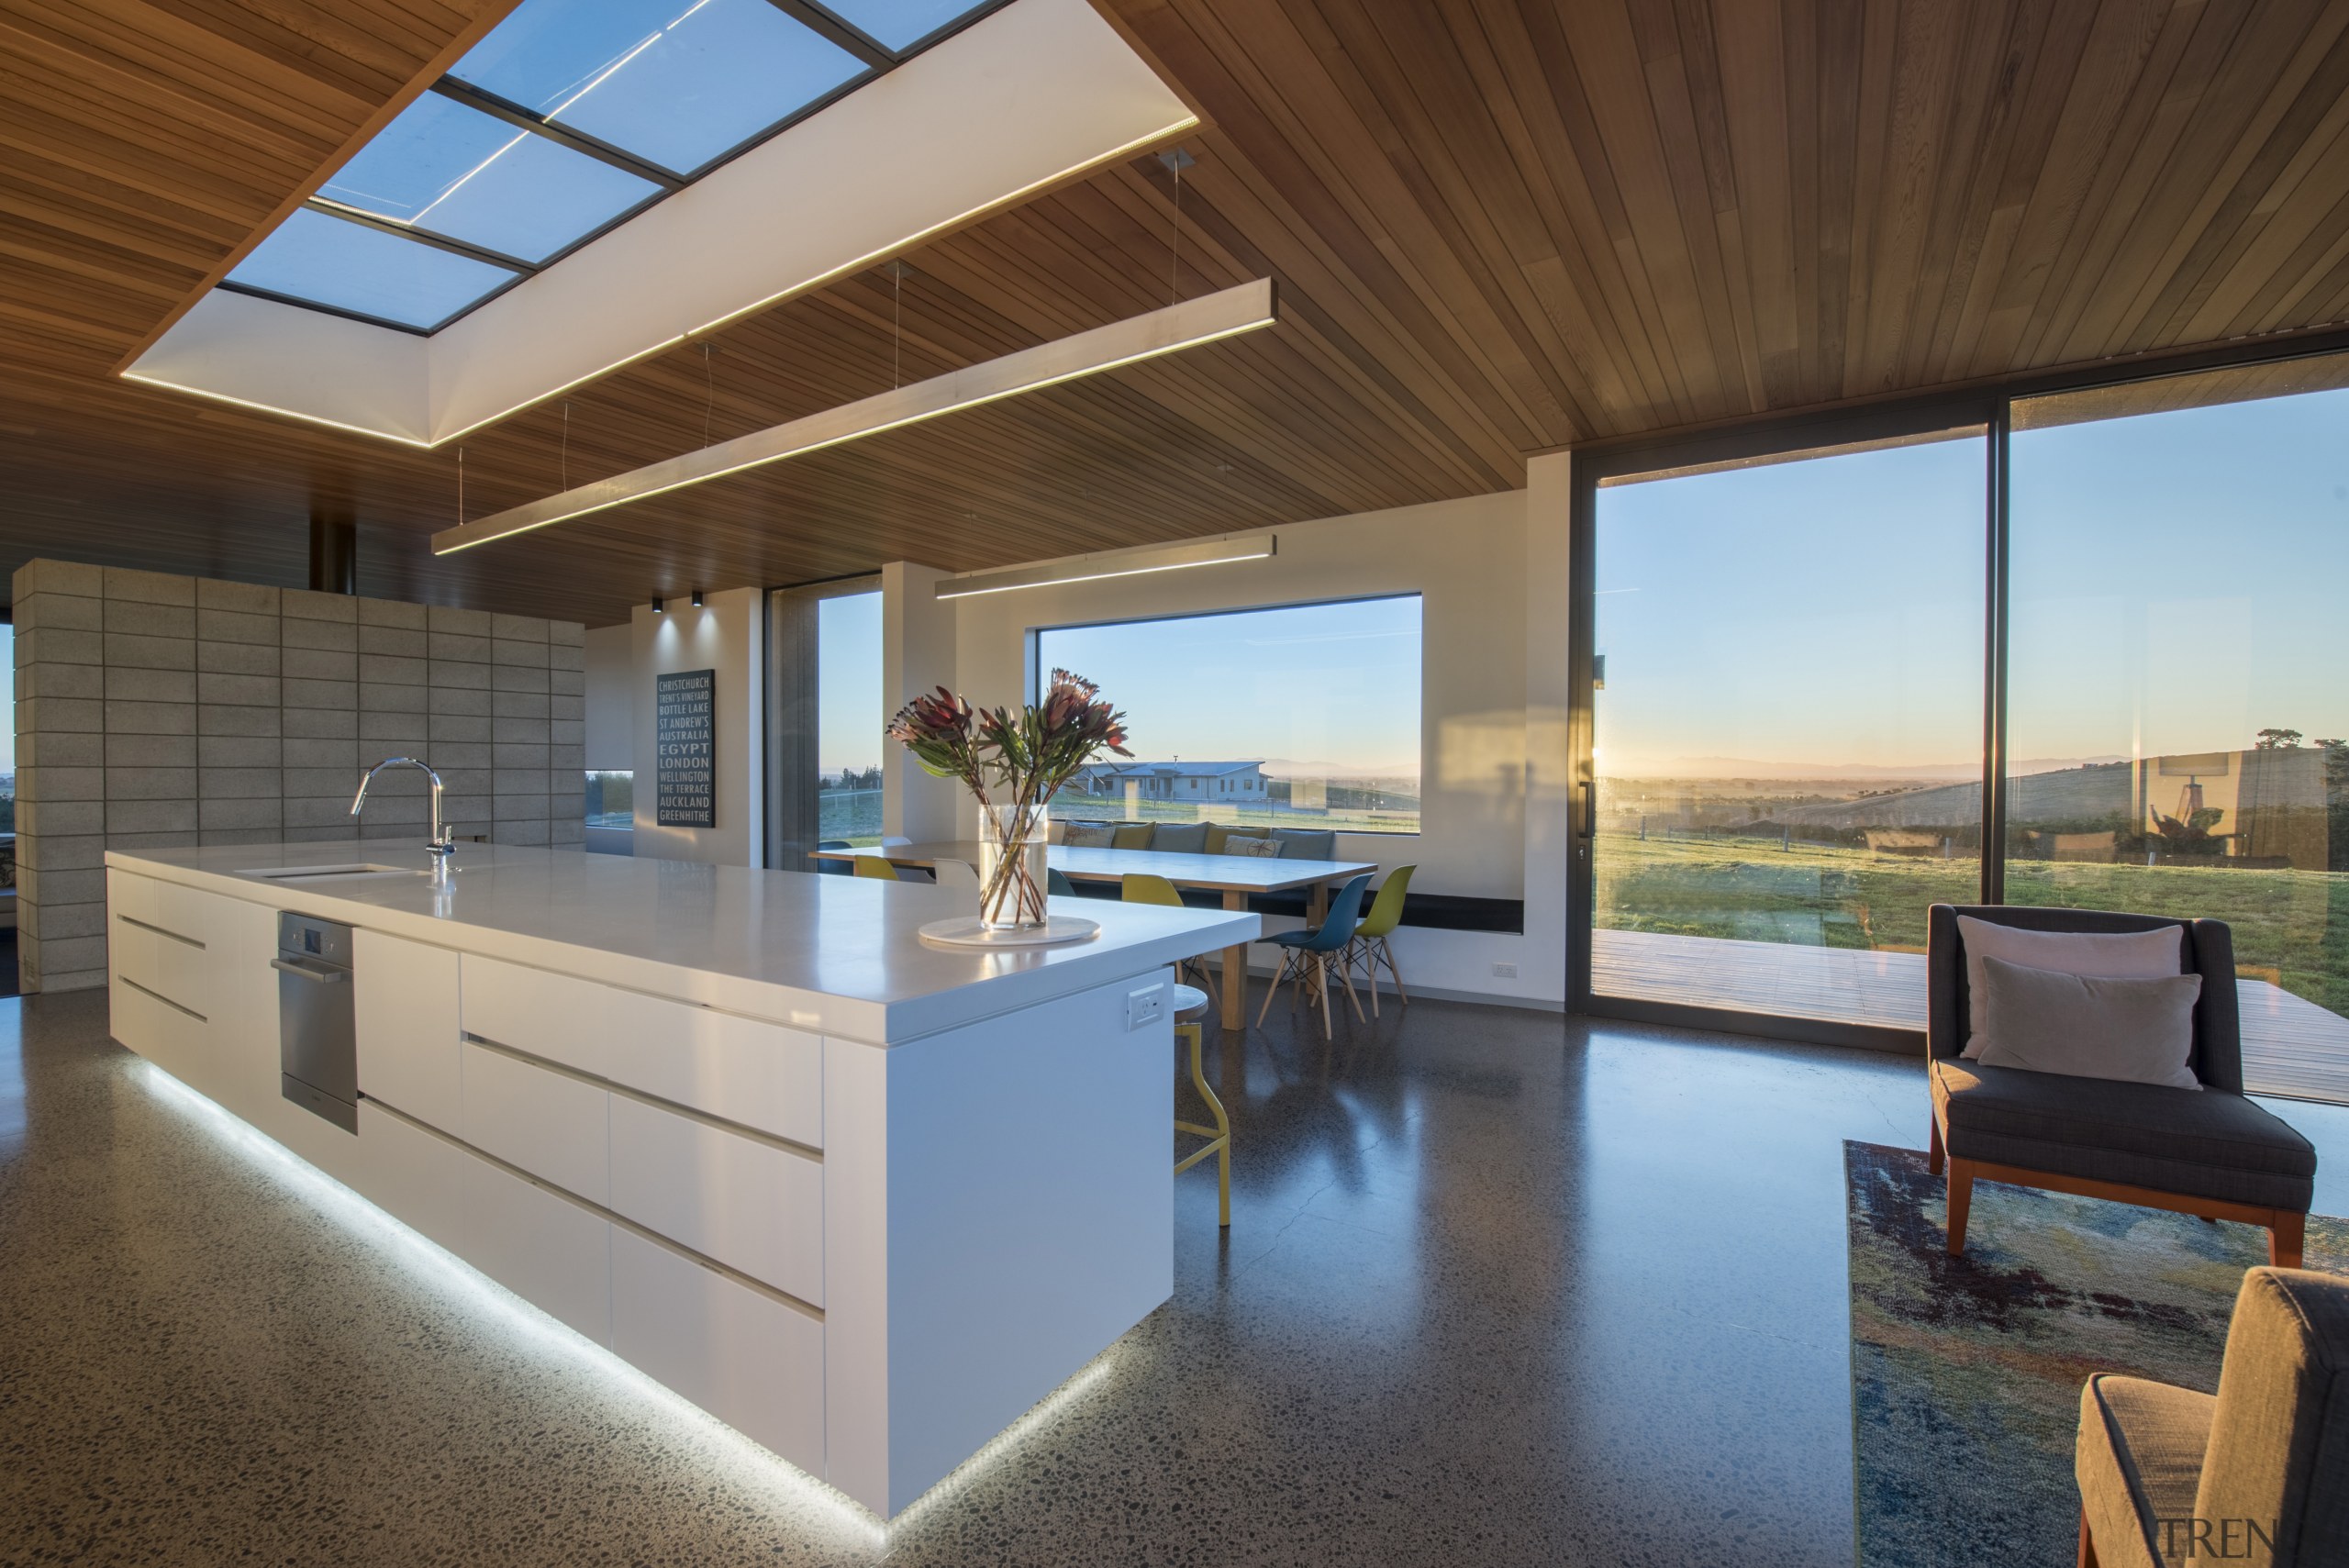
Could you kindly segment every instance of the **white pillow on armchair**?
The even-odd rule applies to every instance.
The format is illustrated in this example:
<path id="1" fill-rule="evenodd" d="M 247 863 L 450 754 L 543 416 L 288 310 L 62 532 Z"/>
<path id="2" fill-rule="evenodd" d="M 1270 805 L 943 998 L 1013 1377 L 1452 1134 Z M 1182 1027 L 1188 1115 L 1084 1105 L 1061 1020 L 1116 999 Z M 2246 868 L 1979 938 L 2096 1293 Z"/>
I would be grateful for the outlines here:
<path id="1" fill-rule="evenodd" d="M 1961 1055 L 1978 1060 L 1992 1035 L 1987 1018 L 1985 961 L 1993 957 L 2017 965 L 2065 974 L 2110 979 L 2152 979 L 2180 975 L 2185 929 L 2174 925 L 2132 933 L 2061 932 L 2029 930 L 1960 915 L 1957 923 L 1965 960 L 1969 996 L 1968 1036 Z"/>

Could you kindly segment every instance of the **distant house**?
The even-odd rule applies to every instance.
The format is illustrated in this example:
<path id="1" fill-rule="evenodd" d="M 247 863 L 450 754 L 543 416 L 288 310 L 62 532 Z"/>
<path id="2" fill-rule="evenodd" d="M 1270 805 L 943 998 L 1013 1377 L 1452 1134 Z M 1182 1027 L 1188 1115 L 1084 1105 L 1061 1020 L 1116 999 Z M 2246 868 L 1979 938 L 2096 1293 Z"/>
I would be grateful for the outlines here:
<path id="1" fill-rule="evenodd" d="M 1141 799 L 1208 803 L 1262 801 L 1268 797 L 1262 760 L 1228 762 L 1109 762 L 1087 764 L 1072 782 L 1071 790 L 1096 798 L 1124 798 L 1130 785 Z"/>

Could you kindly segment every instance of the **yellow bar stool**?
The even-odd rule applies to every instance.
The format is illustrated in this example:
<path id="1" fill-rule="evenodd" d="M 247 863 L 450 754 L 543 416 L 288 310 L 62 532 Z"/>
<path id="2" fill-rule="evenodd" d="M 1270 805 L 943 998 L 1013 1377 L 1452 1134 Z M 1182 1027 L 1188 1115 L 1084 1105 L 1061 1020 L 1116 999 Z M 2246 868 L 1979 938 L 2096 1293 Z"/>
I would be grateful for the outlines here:
<path id="1" fill-rule="evenodd" d="M 1202 1066 L 1203 1023 L 1212 1006 L 1208 994 L 1193 986 L 1176 984 L 1174 1001 L 1175 1030 L 1178 1040 L 1187 1039 L 1191 1082 L 1211 1113 L 1215 1124 L 1212 1128 L 1177 1118 L 1174 1124 L 1177 1131 L 1208 1139 L 1208 1142 L 1177 1161 L 1174 1169 L 1177 1175 L 1213 1153 L 1219 1162 L 1219 1227 L 1228 1229 L 1230 1223 L 1230 1124 L 1225 1108 L 1207 1082 Z"/>

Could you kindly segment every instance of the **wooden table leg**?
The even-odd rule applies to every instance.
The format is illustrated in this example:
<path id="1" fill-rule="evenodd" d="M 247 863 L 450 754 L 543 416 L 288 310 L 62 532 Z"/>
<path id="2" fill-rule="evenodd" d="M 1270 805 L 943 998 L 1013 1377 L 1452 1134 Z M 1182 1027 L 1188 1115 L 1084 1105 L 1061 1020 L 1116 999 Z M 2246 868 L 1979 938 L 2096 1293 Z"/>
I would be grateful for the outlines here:
<path id="1" fill-rule="evenodd" d="M 1243 944 L 1222 950 L 1220 962 L 1220 1021 L 1223 1030 L 1239 1033 L 1245 1029 L 1247 964 L 1247 947 Z M 1224 893 L 1223 906 L 1229 911 L 1246 912 L 1248 896 L 1243 891 L 1230 890 Z"/>

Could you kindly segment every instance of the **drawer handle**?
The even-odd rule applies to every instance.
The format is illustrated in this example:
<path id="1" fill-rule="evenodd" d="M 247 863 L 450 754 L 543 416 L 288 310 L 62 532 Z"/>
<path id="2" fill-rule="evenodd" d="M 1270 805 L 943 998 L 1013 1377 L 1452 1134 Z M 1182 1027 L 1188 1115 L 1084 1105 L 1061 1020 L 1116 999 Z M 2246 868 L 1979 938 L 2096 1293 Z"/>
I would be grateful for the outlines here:
<path id="1" fill-rule="evenodd" d="M 350 976 L 350 971 L 320 965 L 315 966 L 305 961 L 272 958 L 271 966 L 281 973 L 320 984 L 332 984 L 346 981 Z"/>
<path id="2" fill-rule="evenodd" d="M 206 951 L 206 943 L 131 917 L 117 914 L 116 917 L 128 925 L 202 951 Z"/>

